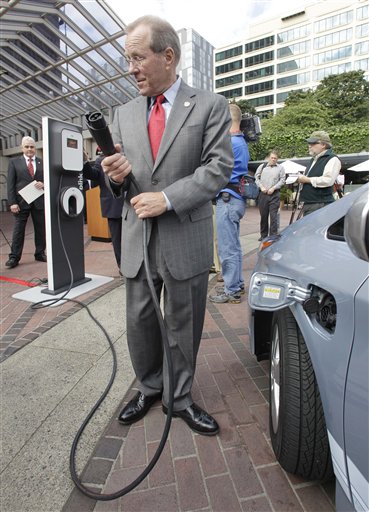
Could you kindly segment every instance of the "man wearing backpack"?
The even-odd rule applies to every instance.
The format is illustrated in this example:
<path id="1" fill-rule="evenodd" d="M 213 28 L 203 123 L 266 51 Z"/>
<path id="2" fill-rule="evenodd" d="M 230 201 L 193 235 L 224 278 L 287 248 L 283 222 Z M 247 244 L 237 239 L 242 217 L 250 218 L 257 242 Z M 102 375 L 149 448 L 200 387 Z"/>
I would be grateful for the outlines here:
<path id="1" fill-rule="evenodd" d="M 278 158 L 278 154 L 274 149 L 268 153 L 266 162 L 258 167 L 255 174 L 255 182 L 261 191 L 258 197 L 258 204 L 260 215 L 260 241 L 269 236 L 278 234 L 278 212 L 280 204 L 280 190 L 285 182 L 285 171 L 282 165 L 277 163 Z"/>

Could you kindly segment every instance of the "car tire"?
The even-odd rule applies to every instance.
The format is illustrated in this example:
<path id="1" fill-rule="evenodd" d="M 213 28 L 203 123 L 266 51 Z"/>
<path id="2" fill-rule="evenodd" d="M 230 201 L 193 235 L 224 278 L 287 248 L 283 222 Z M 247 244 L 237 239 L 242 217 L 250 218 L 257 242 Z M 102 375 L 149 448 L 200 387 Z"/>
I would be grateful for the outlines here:
<path id="1" fill-rule="evenodd" d="M 270 398 L 269 417 L 271 441 L 277 460 L 285 470 L 308 480 L 326 481 L 333 477 L 333 472 L 325 419 L 318 386 L 309 353 L 301 332 L 289 308 L 276 312 L 273 316 L 270 350 Z"/>

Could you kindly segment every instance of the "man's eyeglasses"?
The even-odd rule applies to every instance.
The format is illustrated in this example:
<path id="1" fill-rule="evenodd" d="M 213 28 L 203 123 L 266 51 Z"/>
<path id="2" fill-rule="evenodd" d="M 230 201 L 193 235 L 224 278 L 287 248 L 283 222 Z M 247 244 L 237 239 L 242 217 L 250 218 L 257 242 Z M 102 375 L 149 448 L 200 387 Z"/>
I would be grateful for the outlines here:
<path id="1" fill-rule="evenodd" d="M 36 147 L 32 145 L 26 145 L 22 147 L 25 147 L 23 148 L 29 149 L 33 149 Z"/>
<path id="2" fill-rule="evenodd" d="M 135 67 L 142 67 L 143 63 L 146 58 L 144 57 L 138 57 L 130 58 L 126 57 L 126 62 L 127 60 L 128 65 L 132 65 Z"/>

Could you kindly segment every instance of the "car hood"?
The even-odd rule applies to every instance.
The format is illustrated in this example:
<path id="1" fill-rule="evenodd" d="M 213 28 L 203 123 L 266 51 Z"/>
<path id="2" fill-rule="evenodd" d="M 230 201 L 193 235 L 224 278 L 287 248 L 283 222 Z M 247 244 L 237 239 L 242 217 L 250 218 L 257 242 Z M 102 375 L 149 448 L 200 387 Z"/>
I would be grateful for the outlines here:
<path id="1" fill-rule="evenodd" d="M 330 226 L 346 215 L 350 208 L 366 189 L 369 198 L 369 183 L 327 206 L 295 222 L 284 229 L 277 241 L 267 248 L 259 252 L 258 258 L 255 268 L 256 272 L 268 273 L 294 279 L 302 286 L 323 283 L 328 280 L 336 284 L 338 288 L 355 289 L 361 284 L 368 275 L 369 267 L 368 263 L 356 257 L 351 251 L 344 239 L 338 240 L 327 239 L 327 234 Z"/>

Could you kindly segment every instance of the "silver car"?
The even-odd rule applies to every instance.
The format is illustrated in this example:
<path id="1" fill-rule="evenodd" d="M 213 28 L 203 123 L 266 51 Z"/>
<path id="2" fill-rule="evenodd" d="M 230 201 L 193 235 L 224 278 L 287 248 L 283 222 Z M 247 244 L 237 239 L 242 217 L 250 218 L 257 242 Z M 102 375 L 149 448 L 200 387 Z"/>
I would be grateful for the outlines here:
<path id="1" fill-rule="evenodd" d="M 249 291 L 251 348 L 258 360 L 270 358 L 270 437 L 277 460 L 285 470 L 307 479 L 324 480 L 336 476 L 336 511 L 369 511 L 369 451 L 368 447 L 369 427 L 369 183 L 337 201 L 291 224 L 274 240 L 267 239 L 262 245 L 251 280 Z"/>

